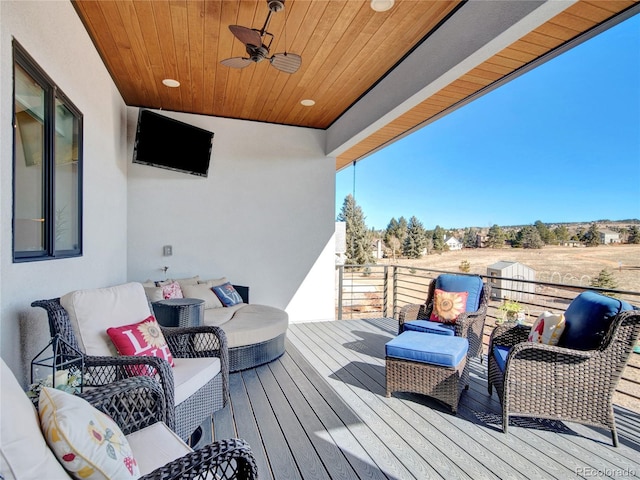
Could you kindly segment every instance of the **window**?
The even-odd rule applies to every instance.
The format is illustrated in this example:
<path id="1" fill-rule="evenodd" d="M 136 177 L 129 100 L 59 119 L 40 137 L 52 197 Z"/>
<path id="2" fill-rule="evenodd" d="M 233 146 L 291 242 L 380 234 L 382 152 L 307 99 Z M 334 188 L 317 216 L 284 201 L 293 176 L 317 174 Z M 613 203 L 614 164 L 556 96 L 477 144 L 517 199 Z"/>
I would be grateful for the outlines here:
<path id="1" fill-rule="evenodd" d="M 82 253 L 82 115 L 79 111 L 18 43 L 13 41 L 14 67 L 14 96 L 13 203 L 13 262 L 41 260 L 78 256 Z"/>

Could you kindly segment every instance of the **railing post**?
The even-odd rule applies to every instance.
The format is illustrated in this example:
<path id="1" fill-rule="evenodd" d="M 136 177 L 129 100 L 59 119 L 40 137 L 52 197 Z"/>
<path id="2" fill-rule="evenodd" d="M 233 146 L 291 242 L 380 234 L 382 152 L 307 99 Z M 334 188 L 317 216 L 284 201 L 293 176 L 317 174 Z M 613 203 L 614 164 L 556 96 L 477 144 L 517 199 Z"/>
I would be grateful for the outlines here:
<path id="1" fill-rule="evenodd" d="M 387 317 L 388 292 L 388 266 L 385 265 L 384 268 L 383 272 L 384 276 L 383 289 L 383 317 Z"/>
<path id="2" fill-rule="evenodd" d="M 398 268 L 395 264 L 393 267 L 393 318 L 395 318 L 395 314 L 397 310 L 397 286 L 398 272 Z"/>
<path id="3" fill-rule="evenodd" d="M 338 320 L 342 320 L 343 300 L 343 285 L 344 269 L 344 265 L 340 265 L 338 268 Z"/>

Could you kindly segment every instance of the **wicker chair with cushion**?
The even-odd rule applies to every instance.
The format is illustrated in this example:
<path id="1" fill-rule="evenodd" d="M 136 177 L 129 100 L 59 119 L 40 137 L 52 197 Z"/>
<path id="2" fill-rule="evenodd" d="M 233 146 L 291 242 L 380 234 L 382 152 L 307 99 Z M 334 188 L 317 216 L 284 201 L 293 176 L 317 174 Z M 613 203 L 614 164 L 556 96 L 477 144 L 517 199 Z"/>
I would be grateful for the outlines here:
<path id="1" fill-rule="evenodd" d="M 441 274 L 430 283 L 426 300 L 424 304 L 410 304 L 403 307 L 399 314 L 399 333 L 409 330 L 445 335 L 453 335 L 465 338 L 469 341 L 468 358 L 478 357 L 482 359 L 483 349 L 483 335 L 488 302 L 490 297 L 490 285 L 483 283 L 481 276 L 474 275 Z M 434 307 L 437 301 L 436 290 L 447 292 L 467 292 L 466 303 L 454 321 L 450 323 L 430 320 L 434 317 Z"/>
<path id="2" fill-rule="evenodd" d="M 228 352 L 225 333 L 218 327 L 210 326 L 175 328 L 160 328 L 172 357 L 174 367 L 164 358 L 152 356 L 119 355 L 106 330 L 112 328 L 123 330 L 151 316 L 151 310 L 142 285 L 138 283 L 130 283 L 113 287 L 75 291 L 56 299 L 35 301 L 31 306 L 44 308 L 48 315 L 51 336 L 57 335 L 73 348 L 85 353 L 85 386 L 105 385 L 124 378 L 144 374 L 153 374 L 163 387 L 167 410 L 166 422 L 184 441 L 215 411 L 225 406 L 228 400 Z"/>
<path id="3" fill-rule="evenodd" d="M 527 341 L 537 327 L 500 325 L 495 328 L 490 337 L 488 371 L 488 389 L 490 396 L 495 386 L 502 406 L 503 432 L 507 432 L 510 416 L 522 416 L 573 422 L 605 428 L 610 430 L 614 447 L 618 444 L 612 401 L 614 392 L 640 333 L 640 310 L 623 301 L 588 291 L 582 293 L 572 301 L 564 314 L 564 331 L 559 337 L 556 345 Z"/>
<path id="4" fill-rule="evenodd" d="M 0 478 L 17 478 L 25 480 L 87 478 L 139 478 L 145 480 L 193 479 L 197 478 L 254 480 L 257 476 L 257 467 L 249 445 L 242 439 L 228 439 L 215 442 L 195 451 L 186 445 L 164 422 L 167 413 L 163 388 L 154 378 L 143 376 L 127 378 L 102 387 L 97 387 L 77 396 L 57 390 L 49 389 L 44 400 L 40 400 L 40 413 L 36 411 L 6 364 L 0 358 L 0 439 Z"/>

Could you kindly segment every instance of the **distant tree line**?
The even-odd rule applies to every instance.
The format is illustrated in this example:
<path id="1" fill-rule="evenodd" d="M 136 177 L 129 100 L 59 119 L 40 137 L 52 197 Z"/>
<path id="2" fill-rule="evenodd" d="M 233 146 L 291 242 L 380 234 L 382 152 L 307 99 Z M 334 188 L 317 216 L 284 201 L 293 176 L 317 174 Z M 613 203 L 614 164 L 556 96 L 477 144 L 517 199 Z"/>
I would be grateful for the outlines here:
<path id="1" fill-rule="evenodd" d="M 377 232 L 367 228 L 364 213 L 350 193 L 345 199 L 337 220 L 346 223 L 347 260 L 349 264 L 362 265 L 376 262 L 372 252 L 372 246 L 375 238 L 381 238 L 387 249 L 387 255 L 395 260 L 400 256 L 412 259 L 421 258 L 425 254 L 440 253 L 449 249 L 445 242 L 447 238 L 454 236 L 462 242 L 464 248 L 477 248 L 481 246 L 477 240 L 483 231 L 470 227 L 453 231 L 444 229 L 438 225 L 432 230 L 426 229 L 417 217 L 413 216 L 407 221 L 404 217 L 392 218 L 385 229 Z M 572 234 L 566 225 L 558 225 L 552 228 L 538 219 L 534 224 L 520 227 L 501 227 L 495 224 L 489 228 L 482 245 L 489 248 L 502 248 L 506 246 L 517 248 L 540 249 L 547 245 L 563 245 L 570 241 L 580 242 L 589 247 L 593 247 L 601 244 L 601 233 L 596 222 L 591 223 L 589 228 L 580 227 Z M 628 229 L 624 227 L 613 228 L 630 244 L 640 244 L 640 227 L 632 224 Z"/>

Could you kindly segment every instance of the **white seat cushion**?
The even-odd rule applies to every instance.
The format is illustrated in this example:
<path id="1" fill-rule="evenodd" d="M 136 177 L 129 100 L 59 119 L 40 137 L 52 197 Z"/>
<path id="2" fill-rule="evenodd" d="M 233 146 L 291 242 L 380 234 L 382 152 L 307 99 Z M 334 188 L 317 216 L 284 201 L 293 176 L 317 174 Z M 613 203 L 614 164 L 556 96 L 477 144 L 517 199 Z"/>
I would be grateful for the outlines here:
<path id="1" fill-rule="evenodd" d="M 273 339 L 286 332 L 288 327 L 288 315 L 284 310 L 270 306 L 255 304 L 242 304 L 242 308 L 237 311 L 231 320 L 221 326 L 225 333 L 227 338 L 227 343 L 229 348 L 250 345 Z"/>
<path id="2" fill-rule="evenodd" d="M 59 480 L 70 478 L 47 445 L 41 431 L 38 415 L 33 405 L 21 388 L 13 374 L 4 361 L 0 359 L 0 419 L 0 475 L 6 480 L 20 479 L 29 480 L 38 480 L 44 478 L 42 473 L 46 471 L 46 478 Z"/>
<path id="3" fill-rule="evenodd" d="M 142 321 L 152 314 L 142 283 L 128 283 L 112 287 L 72 291 L 60 298 L 60 302 L 69 315 L 72 327 L 82 350 L 88 355 L 105 356 L 117 356 L 118 354 L 106 331 L 109 327 L 117 327 Z"/>
<path id="4" fill-rule="evenodd" d="M 171 430 L 164 423 L 160 422 L 126 436 L 138 465 L 141 474 L 145 475 L 162 466 L 193 451 Z"/>
<path id="5" fill-rule="evenodd" d="M 175 400 L 175 405 L 179 405 L 201 388 L 218 374 L 221 368 L 220 359 L 216 357 L 207 357 L 203 358 L 174 358 L 175 365 L 173 369 Z"/>
<path id="6" fill-rule="evenodd" d="M 229 307 L 223 307 L 204 309 L 204 317 L 203 324 L 210 326 L 222 326 L 232 318 L 236 312 L 246 306 L 246 304 L 239 304 Z"/>

